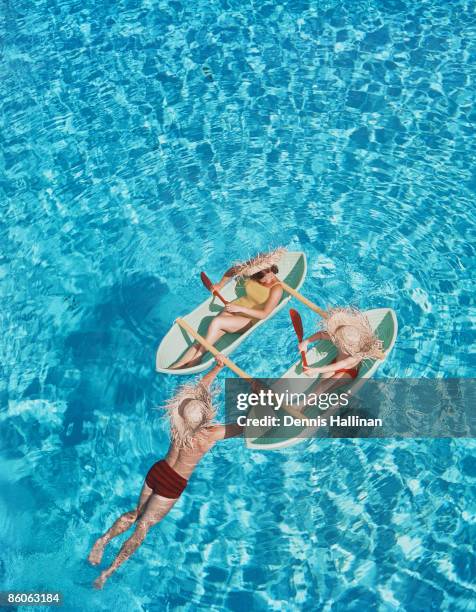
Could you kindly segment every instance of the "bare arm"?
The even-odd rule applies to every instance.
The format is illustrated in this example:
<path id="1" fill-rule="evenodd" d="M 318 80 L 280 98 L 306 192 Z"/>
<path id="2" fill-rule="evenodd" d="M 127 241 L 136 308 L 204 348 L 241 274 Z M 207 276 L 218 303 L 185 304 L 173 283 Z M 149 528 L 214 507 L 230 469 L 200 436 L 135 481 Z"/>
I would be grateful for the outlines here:
<path id="1" fill-rule="evenodd" d="M 256 319 L 262 320 L 268 317 L 268 316 L 277 306 L 282 296 L 283 290 L 280 285 L 275 285 L 270 291 L 269 296 L 262 309 L 252 308 L 236 305 L 232 303 L 226 306 L 225 311 L 233 313 L 240 313 L 245 314 Z"/>
<path id="2" fill-rule="evenodd" d="M 319 331 L 305 339 L 302 342 L 298 343 L 298 347 L 300 351 L 307 351 L 308 347 L 309 344 L 316 341 L 320 339 L 329 339 L 329 336 L 327 332 Z"/>
<path id="3" fill-rule="evenodd" d="M 232 422 L 227 424 L 221 425 L 217 425 L 213 427 L 213 436 L 217 441 L 240 436 L 243 434 L 244 427 Z"/>
<path id="4" fill-rule="evenodd" d="M 219 359 L 217 356 L 217 362 L 215 366 L 202 378 L 201 382 L 205 387 L 209 388 L 212 383 L 220 371 L 223 369 L 224 365 Z"/>
<path id="5" fill-rule="evenodd" d="M 214 289 L 218 291 L 221 289 L 236 275 L 237 271 L 236 267 L 231 267 L 224 273 L 221 279 L 218 283 L 214 285 Z"/>
<path id="6" fill-rule="evenodd" d="M 329 339 L 329 336 L 327 332 L 320 331 L 310 336 L 306 339 L 308 343 L 311 343 L 321 339 Z"/>

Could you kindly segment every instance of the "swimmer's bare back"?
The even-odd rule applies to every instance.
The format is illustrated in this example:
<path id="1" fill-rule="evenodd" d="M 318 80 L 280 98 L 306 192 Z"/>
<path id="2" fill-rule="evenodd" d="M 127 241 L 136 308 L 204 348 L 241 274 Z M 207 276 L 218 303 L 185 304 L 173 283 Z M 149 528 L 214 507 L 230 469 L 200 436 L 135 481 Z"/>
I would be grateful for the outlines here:
<path id="1" fill-rule="evenodd" d="M 211 450 L 216 443 L 220 440 L 241 435 L 243 428 L 233 423 L 225 425 L 213 425 L 195 436 L 192 447 L 186 447 L 178 448 L 173 442 L 170 446 L 167 454 L 165 460 L 175 471 L 183 477 L 188 480 L 196 466 L 206 453 Z"/>

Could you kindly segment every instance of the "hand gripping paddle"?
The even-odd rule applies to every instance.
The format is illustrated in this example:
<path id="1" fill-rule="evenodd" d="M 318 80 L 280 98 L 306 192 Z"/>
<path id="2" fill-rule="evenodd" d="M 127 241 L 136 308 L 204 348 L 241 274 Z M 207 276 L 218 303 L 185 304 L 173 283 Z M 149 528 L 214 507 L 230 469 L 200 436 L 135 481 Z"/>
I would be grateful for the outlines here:
<path id="1" fill-rule="evenodd" d="M 207 275 L 202 271 L 200 275 L 202 282 L 207 289 L 214 295 L 220 299 L 223 303 L 224 305 L 228 304 L 228 301 L 224 299 L 218 291 L 213 290 L 213 285 L 211 281 Z"/>
<path id="2" fill-rule="evenodd" d="M 289 313 L 299 344 L 303 339 L 303 326 L 301 317 L 298 311 L 294 309 L 290 309 Z M 305 351 L 301 351 L 301 355 L 302 363 L 303 367 L 308 367 Z"/>

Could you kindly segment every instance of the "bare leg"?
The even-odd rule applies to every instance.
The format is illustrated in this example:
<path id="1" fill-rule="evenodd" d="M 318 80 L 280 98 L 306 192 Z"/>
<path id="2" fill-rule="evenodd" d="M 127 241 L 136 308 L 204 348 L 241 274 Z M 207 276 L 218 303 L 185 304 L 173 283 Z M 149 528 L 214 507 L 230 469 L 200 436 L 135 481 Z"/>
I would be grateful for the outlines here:
<path id="1" fill-rule="evenodd" d="M 349 374 L 345 372 L 341 372 L 337 373 L 333 372 L 327 372 L 320 375 L 316 387 L 312 386 L 309 390 L 310 391 L 317 396 L 323 393 L 329 392 L 334 386 L 338 387 L 347 379 L 351 378 Z M 307 404 L 299 404 L 296 408 L 302 412 L 303 412 Z"/>
<path id="2" fill-rule="evenodd" d="M 170 369 L 180 369 L 194 361 L 200 358 L 204 354 L 205 350 L 199 343 L 193 343 L 180 359 L 170 366 Z"/>
<path id="3" fill-rule="evenodd" d="M 212 320 L 207 331 L 206 340 L 213 345 L 226 333 L 235 333 L 241 331 L 245 331 L 252 323 L 249 318 L 239 315 L 235 315 L 223 312 Z M 198 344 L 193 344 L 180 359 L 171 366 L 171 369 L 178 369 L 194 365 L 200 361 L 205 351 L 204 347 Z"/>
<path id="4" fill-rule="evenodd" d="M 101 589 L 106 581 L 116 569 L 134 553 L 144 540 L 150 528 L 164 518 L 175 504 L 178 499 L 169 499 L 153 494 L 150 498 L 141 517 L 138 522 L 135 530 L 131 537 L 125 541 L 113 563 L 105 570 L 99 576 L 94 583 L 95 588 Z"/>
<path id="5" fill-rule="evenodd" d="M 322 374 L 316 387 L 312 389 L 312 393 L 318 396 L 322 393 L 327 393 L 335 386 L 337 387 L 343 384 L 347 379 L 351 378 L 349 374 L 344 372 L 335 373 L 333 372 Z M 309 437 L 319 430 L 319 426 L 309 426 L 302 432 L 301 437 Z M 340 410 L 340 405 L 338 405 L 328 409 L 322 413 L 322 416 L 327 418 L 333 415 Z M 297 407 L 303 414 L 306 407 L 306 404 L 302 404 Z"/>
<path id="6" fill-rule="evenodd" d="M 152 489 L 145 483 L 144 483 L 138 502 L 137 507 L 133 510 L 125 513 L 119 517 L 108 531 L 97 539 L 88 557 L 89 562 L 93 565 L 97 565 L 101 562 L 105 546 L 115 537 L 127 531 L 140 515 L 143 510 L 145 505 L 152 494 Z"/>
<path id="7" fill-rule="evenodd" d="M 346 372 L 328 372 L 322 374 L 318 385 L 314 392 L 318 395 L 329 391 L 335 386 L 340 386 L 346 379 L 350 379 L 352 377 Z"/>

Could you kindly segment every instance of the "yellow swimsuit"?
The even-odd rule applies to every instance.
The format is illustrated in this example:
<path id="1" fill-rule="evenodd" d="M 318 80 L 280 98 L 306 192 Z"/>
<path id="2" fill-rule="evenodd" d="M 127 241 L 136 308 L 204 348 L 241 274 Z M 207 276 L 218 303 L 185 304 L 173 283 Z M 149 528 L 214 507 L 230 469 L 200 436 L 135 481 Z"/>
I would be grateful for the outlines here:
<path id="1" fill-rule="evenodd" d="M 278 283 L 270 286 L 265 286 L 255 280 L 247 279 L 244 284 L 246 295 L 235 300 L 231 303 L 244 307 L 258 309 L 263 309 L 269 297 L 271 289 Z M 248 315 L 240 313 L 240 315 L 250 318 L 254 322 L 259 320 Z"/>

